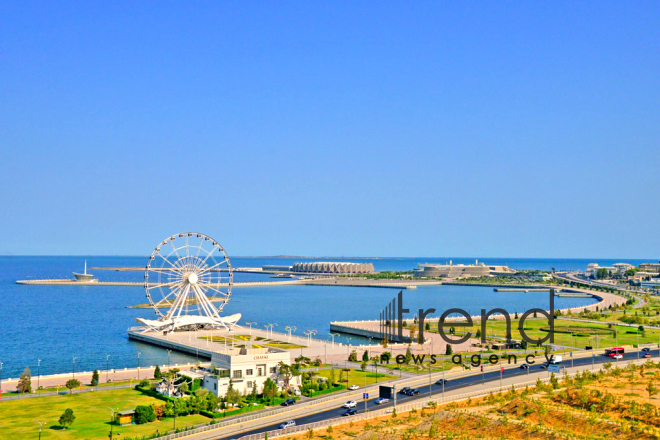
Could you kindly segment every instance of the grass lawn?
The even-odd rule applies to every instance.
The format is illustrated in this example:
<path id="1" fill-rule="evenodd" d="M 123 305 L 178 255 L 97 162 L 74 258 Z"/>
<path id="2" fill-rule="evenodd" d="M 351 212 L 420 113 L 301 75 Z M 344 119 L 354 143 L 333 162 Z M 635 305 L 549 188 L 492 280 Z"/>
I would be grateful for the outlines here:
<path id="1" fill-rule="evenodd" d="M 141 381 L 135 380 L 128 380 L 124 381 L 120 381 L 103 383 L 98 383 L 98 388 L 112 388 L 118 386 L 128 385 L 130 386 L 138 384 Z M 69 393 L 69 390 L 63 386 L 58 387 L 53 387 L 43 388 L 39 390 L 33 388 L 35 394 L 45 393 L 52 392 Z M 74 392 L 80 388 L 85 389 L 96 389 L 97 387 L 92 386 L 88 384 L 82 384 L 82 386 L 74 389 Z M 12 395 L 16 395 L 19 393 L 15 391 L 6 391 L 2 394 Z M 33 376 L 32 381 L 33 387 L 36 387 L 37 381 Z M 156 380 L 150 379 L 149 382 L 152 383 L 159 382 Z"/>
<path id="2" fill-rule="evenodd" d="M 555 320 L 555 344 L 571 346 L 582 348 L 587 345 L 603 348 L 618 345 L 632 345 L 646 343 L 657 343 L 659 339 L 659 330 L 646 329 L 644 336 L 636 327 L 614 326 L 617 332 L 616 338 L 607 324 L 580 322 L 561 319 Z M 532 319 L 525 320 L 525 330 L 529 337 L 535 339 L 545 337 L 548 333 L 541 329 L 548 329 L 547 319 Z M 489 321 L 487 325 L 487 336 L 506 337 L 506 323 L 502 321 Z M 518 320 L 511 319 L 511 331 L 513 339 L 520 339 L 518 328 Z M 474 333 L 479 324 L 475 322 Z"/>
<path id="3" fill-rule="evenodd" d="M 61 396 L 52 396 L 0 402 L 0 439 L 17 439 L 38 438 L 38 421 L 43 422 L 42 439 L 99 439 L 108 438 L 110 414 L 110 407 L 120 410 L 134 409 L 137 405 L 154 403 L 161 404 L 165 402 L 131 389 L 120 389 L 107 391 Z M 121 434 L 121 438 L 132 437 L 152 434 L 158 430 L 162 433 L 172 428 L 173 419 L 163 419 L 163 421 L 140 425 L 114 426 L 113 431 Z M 209 418 L 199 415 L 177 417 L 177 428 L 210 422 Z M 58 424 L 58 419 L 66 408 L 71 408 L 76 418 L 70 429 L 61 430 Z"/>
<path id="4" fill-rule="evenodd" d="M 348 386 L 355 384 L 361 386 L 365 386 L 365 373 L 360 370 L 351 369 L 348 373 L 348 381 L 346 381 L 346 372 L 343 372 L 343 377 L 344 381 L 340 383 Z M 367 370 L 366 375 L 366 384 L 368 385 L 384 381 L 395 378 L 395 376 L 379 372 L 378 374 Z M 336 368 L 333 370 L 322 370 L 315 372 L 317 376 L 329 378 L 334 370 L 335 381 L 339 383 L 340 372 L 341 368 Z"/>
<path id="5" fill-rule="evenodd" d="M 304 348 L 304 346 L 272 339 L 257 337 L 258 344 L 254 342 L 252 344 L 252 348 L 263 348 L 270 347 L 286 349 L 293 349 Z M 230 346 L 233 340 L 235 347 L 244 348 L 246 342 L 250 340 L 249 335 L 235 335 L 234 337 L 212 336 L 206 336 L 198 337 L 198 339 L 209 340 L 215 342 L 223 343 L 226 342 Z"/>

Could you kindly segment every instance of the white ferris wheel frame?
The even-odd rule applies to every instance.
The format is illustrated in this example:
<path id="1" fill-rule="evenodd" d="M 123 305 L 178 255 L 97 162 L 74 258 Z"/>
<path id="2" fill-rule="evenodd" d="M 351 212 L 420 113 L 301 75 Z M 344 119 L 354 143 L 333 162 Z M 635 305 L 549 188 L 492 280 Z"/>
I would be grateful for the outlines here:
<path id="1" fill-rule="evenodd" d="M 145 270 L 145 281 L 144 286 L 149 303 L 158 317 L 156 320 L 136 319 L 151 329 L 158 330 L 172 331 L 176 328 L 186 326 L 203 326 L 232 328 L 240 318 L 240 313 L 224 318 L 220 314 L 230 299 L 233 285 L 233 270 L 230 259 L 225 250 L 218 242 L 205 234 L 194 232 L 182 232 L 168 237 L 157 246 L 149 257 Z M 166 314 L 160 309 L 167 309 Z"/>

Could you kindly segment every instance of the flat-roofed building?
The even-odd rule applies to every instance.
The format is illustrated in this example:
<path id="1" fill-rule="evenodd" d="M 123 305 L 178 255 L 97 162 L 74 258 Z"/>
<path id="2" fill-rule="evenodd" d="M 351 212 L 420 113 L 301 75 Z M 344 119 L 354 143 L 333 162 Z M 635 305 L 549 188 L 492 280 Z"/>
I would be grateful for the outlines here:
<path id="1" fill-rule="evenodd" d="M 649 272 L 653 272 L 657 273 L 660 272 L 660 262 L 656 263 L 640 263 L 639 267 L 641 271 Z"/>
<path id="2" fill-rule="evenodd" d="M 517 272 L 511 269 L 507 266 L 497 265 L 488 265 L 476 261 L 474 265 L 454 264 L 451 260 L 448 264 L 432 264 L 428 263 L 422 264 L 418 264 L 418 268 L 413 271 L 415 277 L 436 278 L 458 278 L 477 277 L 494 276 L 511 275 Z"/>
<path id="3" fill-rule="evenodd" d="M 204 374 L 203 387 L 217 395 L 225 397 L 231 380 L 233 388 L 243 394 L 248 394 L 252 392 L 253 387 L 257 387 L 257 393 L 262 393 L 264 382 L 269 378 L 275 382 L 281 390 L 287 386 L 284 381 L 279 375 L 279 362 L 291 364 L 291 352 L 275 348 L 233 348 L 224 353 L 213 353 L 210 371 Z M 294 376 L 291 380 L 290 387 L 299 387 L 299 378 Z"/>
<path id="4" fill-rule="evenodd" d="M 309 273 L 340 274 L 355 274 L 374 273 L 374 267 L 372 263 L 339 262 L 300 262 L 294 264 L 292 268 L 292 272 Z"/>

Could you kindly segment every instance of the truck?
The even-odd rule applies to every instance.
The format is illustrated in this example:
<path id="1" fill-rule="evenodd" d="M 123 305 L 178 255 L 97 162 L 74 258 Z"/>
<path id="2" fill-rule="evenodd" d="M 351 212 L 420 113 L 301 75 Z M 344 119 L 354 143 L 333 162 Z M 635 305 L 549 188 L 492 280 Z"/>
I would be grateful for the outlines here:
<path id="1" fill-rule="evenodd" d="M 552 355 L 550 359 L 550 364 L 558 364 L 562 362 L 562 356 L 554 355 Z"/>

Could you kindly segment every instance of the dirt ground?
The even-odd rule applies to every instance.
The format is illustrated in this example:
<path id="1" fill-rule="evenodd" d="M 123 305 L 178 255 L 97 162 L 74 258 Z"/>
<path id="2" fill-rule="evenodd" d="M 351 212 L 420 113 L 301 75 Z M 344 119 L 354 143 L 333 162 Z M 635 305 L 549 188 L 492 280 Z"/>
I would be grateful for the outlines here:
<path id="1" fill-rule="evenodd" d="M 400 440 L 423 439 L 489 438 L 524 439 L 660 439 L 660 363 L 649 362 L 641 367 L 632 365 L 610 368 L 606 371 L 594 374 L 588 371 L 573 379 L 559 377 L 551 384 L 541 384 L 526 390 L 511 391 L 476 399 L 362 421 L 358 421 L 298 434 L 286 439 L 359 440 Z"/>

